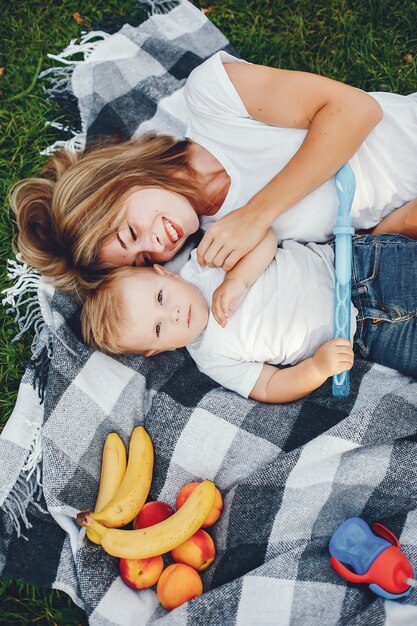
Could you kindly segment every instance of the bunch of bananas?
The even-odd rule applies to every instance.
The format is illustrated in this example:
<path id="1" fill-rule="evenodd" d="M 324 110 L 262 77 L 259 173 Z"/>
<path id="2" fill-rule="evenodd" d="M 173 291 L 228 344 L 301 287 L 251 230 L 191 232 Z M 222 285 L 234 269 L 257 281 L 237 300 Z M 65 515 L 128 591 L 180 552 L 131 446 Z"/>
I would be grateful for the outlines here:
<path id="1" fill-rule="evenodd" d="M 108 434 L 103 451 L 102 466 L 99 491 L 94 512 L 84 511 L 77 514 L 77 522 L 86 528 L 89 539 L 103 547 L 106 552 L 113 556 L 131 559 L 142 559 L 163 554 L 179 546 L 192 536 L 202 525 L 213 507 L 215 496 L 215 484 L 207 479 L 194 490 L 183 506 L 167 519 L 148 528 L 133 530 L 120 529 L 134 519 L 145 503 L 151 486 L 154 460 L 154 452 L 151 438 L 143 427 L 139 426 L 134 429 L 130 439 L 128 460 L 126 465 L 126 453 L 123 442 L 116 433 Z"/>

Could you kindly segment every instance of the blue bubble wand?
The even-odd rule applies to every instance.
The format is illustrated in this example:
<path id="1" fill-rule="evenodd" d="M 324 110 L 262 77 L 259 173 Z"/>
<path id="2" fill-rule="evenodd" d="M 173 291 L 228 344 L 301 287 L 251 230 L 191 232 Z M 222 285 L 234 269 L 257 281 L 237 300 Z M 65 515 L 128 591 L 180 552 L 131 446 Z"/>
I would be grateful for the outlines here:
<path id="1" fill-rule="evenodd" d="M 335 235 L 335 272 L 336 276 L 334 310 L 334 338 L 342 337 L 350 340 L 351 294 L 352 236 L 354 232 L 350 213 L 356 186 L 355 177 L 348 162 L 336 173 L 336 188 L 339 200 L 339 208 L 335 227 L 333 231 Z M 350 380 L 349 369 L 333 376 L 332 396 L 348 396 L 350 391 Z"/>

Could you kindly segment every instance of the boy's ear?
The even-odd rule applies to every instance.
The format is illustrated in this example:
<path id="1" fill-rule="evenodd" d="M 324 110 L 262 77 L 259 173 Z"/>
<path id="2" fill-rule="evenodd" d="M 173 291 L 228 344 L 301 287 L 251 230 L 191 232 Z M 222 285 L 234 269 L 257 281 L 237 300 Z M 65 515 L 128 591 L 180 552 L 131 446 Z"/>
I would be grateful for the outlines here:
<path id="1" fill-rule="evenodd" d="M 159 274 L 163 276 L 172 276 L 177 277 L 177 274 L 158 264 L 153 264 L 152 268 Z"/>

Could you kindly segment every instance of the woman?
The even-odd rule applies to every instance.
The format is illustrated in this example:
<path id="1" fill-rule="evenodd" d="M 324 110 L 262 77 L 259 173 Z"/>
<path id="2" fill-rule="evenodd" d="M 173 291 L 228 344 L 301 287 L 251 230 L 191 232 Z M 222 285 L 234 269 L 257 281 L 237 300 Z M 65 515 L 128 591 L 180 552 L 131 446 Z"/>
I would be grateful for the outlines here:
<path id="1" fill-rule="evenodd" d="M 111 267 L 166 261 L 171 258 L 200 223 L 208 229 L 198 248 L 199 263 L 229 269 L 261 240 L 271 224 L 280 239 L 324 241 L 331 237 L 337 210 L 337 198 L 333 175 L 349 159 L 356 177 L 357 189 L 352 210 L 354 227 L 361 229 L 378 228 L 415 236 L 414 204 L 403 206 L 417 196 L 417 172 L 413 166 L 413 157 L 417 152 L 417 100 L 415 95 L 367 94 L 357 89 L 317 75 L 276 69 L 247 63 L 224 52 L 218 52 L 191 73 L 185 91 L 189 117 L 185 141 L 179 142 L 163 136 L 146 136 L 137 141 L 92 150 L 81 157 L 59 154 L 48 163 L 43 179 L 29 179 L 18 184 L 11 196 L 18 217 L 20 250 L 28 263 L 53 277 L 57 287 L 68 290 L 94 287 Z"/>

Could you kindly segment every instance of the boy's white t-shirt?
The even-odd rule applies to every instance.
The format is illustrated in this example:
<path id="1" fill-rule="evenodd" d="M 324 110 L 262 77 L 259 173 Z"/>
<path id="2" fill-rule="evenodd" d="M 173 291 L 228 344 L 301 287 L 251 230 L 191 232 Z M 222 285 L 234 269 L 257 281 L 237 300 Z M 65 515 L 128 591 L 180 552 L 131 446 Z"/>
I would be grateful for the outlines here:
<path id="1" fill-rule="evenodd" d="M 217 323 L 211 312 L 206 329 L 194 343 L 186 347 L 201 371 L 223 386 L 248 397 L 258 379 L 264 362 L 279 365 L 294 365 L 313 355 L 319 346 L 333 338 L 333 319 L 335 274 L 333 265 L 334 257 L 332 248 L 326 244 L 301 244 L 291 240 L 283 242 L 271 264 L 248 291 L 224 328 Z M 201 268 L 197 262 L 195 249 L 190 259 L 180 271 L 182 277 L 196 286 L 203 294 L 210 309 L 214 292 L 224 279 L 225 271 L 215 268 Z M 352 304 L 351 338 L 356 330 L 355 310 Z"/>
<path id="2" fill-rule="evenodd" d="M 231 179 L 230 189 L 223 205 L 215 215 L 202 218 L 201 224 L 204 229 L 231 211 L 244 205 L 280 171 L 300 147 L 307 132 L 303 129 L 274 127 L 251 118 L 225 70 L 223 63 L 232 62 L 247 63 L 223 51 L 215 54 L 191 72 L 184 90 L 188 111 L 186 136 L 206 148 L 223 166 Z M 384 118 L 370 134 L 350 161 L 356 180 L 356 191 L 351 212 L 355 229 L 369 229 L 394 209 L 417 197 L 417 168 L 415 164 L 417 152 L 417 93 L 406 96 L 388 93 L 371 93 L 383 108 Z M 338 203 L 334 178 L 332 178 L 280 216 L 272 225 L 279 240 L 291 238 L 300 241 L 327 241 L 331 236 L 335 225 Z"/>

